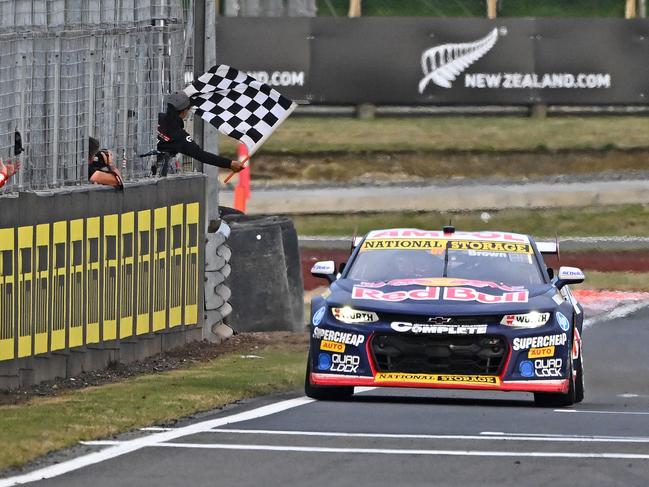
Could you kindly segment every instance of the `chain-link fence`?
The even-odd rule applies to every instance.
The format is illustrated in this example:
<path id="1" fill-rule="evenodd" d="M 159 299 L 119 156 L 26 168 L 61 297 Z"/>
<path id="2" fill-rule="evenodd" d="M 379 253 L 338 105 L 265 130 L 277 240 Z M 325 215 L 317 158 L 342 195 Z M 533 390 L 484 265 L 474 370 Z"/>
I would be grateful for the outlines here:
<path id="1" fill-rule="evenodd" d="M 627 0 L 497 0 L 496 5 L 496 13 L 499 17 L 546 16 L 585 17 L 624 17 Z M 361 15 L 366 16 L 442 16 L 446 17 L 465 16 L 485 17 L 487 13 L 487 0 L 361 0 Z M 350 10 L 350 0 L 317 0 L 317 16 L 347 16 Z M 644 11 L 645 0 L 637 0 L 638 12 Z"/>
<path id="2" fill-rule="evenodd" d="M 13 159 L 14 132 L 20 131 L 27 151 L 22 155 L 23 168 L 6 187 L 5 191 L 49 188 L 87 181 L 88 135 L 98 138 L 103 146 L 114 151 L 118 164 L 126 161 L 125 179 L 147 175 L 150 162 L 136 156 L 154 147 L 157 115 L 162 106 L 163 95 L 184 86 L 185 58 L 188 52 L 184 29 L 186 14 L 192 3 L 184 0 L 0 0 L 0 157 Z"/>

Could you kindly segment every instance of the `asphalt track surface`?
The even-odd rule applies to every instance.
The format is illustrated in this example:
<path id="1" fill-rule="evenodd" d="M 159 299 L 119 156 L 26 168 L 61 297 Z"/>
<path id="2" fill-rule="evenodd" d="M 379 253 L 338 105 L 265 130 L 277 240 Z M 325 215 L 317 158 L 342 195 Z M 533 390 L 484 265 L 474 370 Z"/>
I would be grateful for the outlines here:
<path id="1" fill-rule="evenodd" d="M 649 308 L 644 307 L 626 316 L 618 311 L 593 321 L 584 331 L 587 395 L 583 403 L 563 410 L 534 407 L 530 393 L 491 393 L 382 389 L 363 390 L 348 402 L 316 402 L 296 394 L 260 398 L 204 416 L 163 431 L 141 431 L 124 435 L 114 441 L 94 442 L 67 453 L 69 459 L 23 476 L 0 480 L 0 487 L 47 476 L 53 477 L 30 485 L 111 487 L 118 486 L 273 486 L 277 485 L 314 486 L 506 486 L 510 485 L 649 486 Z"/>

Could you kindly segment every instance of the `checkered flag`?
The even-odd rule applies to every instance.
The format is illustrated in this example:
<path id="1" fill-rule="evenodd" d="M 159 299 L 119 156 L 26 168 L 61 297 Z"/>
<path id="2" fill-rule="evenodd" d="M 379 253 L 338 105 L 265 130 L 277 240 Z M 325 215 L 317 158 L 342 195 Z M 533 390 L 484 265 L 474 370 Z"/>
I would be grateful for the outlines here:
<path id="1" fill-rule="evenodd" d="M 234 68 L 224 65 L 216 65 L 185 88 L 184 92 L 189 96 L 197 114 L 214 126 L 221 132 L 240 141 L 247 146 L 250 157 L 256 151 L 298 105 L 269 86 Z"/>

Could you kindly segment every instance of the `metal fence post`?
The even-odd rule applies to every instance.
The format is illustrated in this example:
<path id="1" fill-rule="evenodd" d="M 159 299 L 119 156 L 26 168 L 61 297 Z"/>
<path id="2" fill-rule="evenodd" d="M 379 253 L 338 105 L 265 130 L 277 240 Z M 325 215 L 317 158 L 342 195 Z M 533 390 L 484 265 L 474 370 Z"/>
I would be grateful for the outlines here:
<path id="1" fill-rule="evenodd" d="M 87 157 L 89 153 L 88 150 L 88 136 L 95 136 L 95 75 L 96 53 L 96 37 L 92 36 L 90 40 L 90 44 L 88 54 L 88 65 L 87 63 L 88 70 L 87 74 L 88 80 L 88 106 L 87 129 L 87 137 L 84 138 L 84 155 Z"/>
<path id="2" fill-rule="evenodd" d="M 61 38 L 58 34 L 55 41 L 55 53 L 53 103 L 53 128 L 49 135 L 50 142 L 52 145 L 52 183 L 54 187 L 58 184 L 58 168 L 59 150 L 60 110 L 61 80 Z"/>

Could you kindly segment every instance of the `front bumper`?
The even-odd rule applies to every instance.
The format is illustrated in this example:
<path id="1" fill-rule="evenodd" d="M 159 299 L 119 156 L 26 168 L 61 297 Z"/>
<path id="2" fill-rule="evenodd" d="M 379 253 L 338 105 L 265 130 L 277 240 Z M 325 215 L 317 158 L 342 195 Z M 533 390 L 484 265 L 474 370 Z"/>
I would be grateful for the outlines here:
<path id="1" fill-rule="evenodd" d="M 566 333 L 557 333 L 557 329 L 537 330 L 504 330 L 498 327 L 489 327 L 489 332 L 473 337 L 451 337 L 445 335 L 435 338 L 394 333 L 386 327 L 344 326 L 324 324 L 313 328 L 309 357 L 310 363 L 310 383 L 320 386 L 355 386 L 514 391 L 558 393 L 567 393 L 569 386 L 567 375 L 571 344 Z M 386 363 L 386 358 L 393 359 L 389 354 L 378 356 L 378 340 L 392 335 L 399 340 L 384 340 L 384 351 L 395 345 L 409 355 L 399 360 L 398 353 L 393 364 Z M 554 345 L 543 348 L 536 347 L 544 336 L 555 338 Z M 453 356 L 453 351 L 474 354 L 466 358 Z M 485 343 L 494 343 L 494 354 L 487 353 Z M 422 363 L 419 367 L 416 360 L 410 360 L 416 352 Z M 449 359 L 444 358 L 444 345 L 449 349 Z M 422 346 L 417 350 L 416 340 L 421 340 Z"/>
<path id="2" fill-rule="evenodd" d="M 569 379 L 543 380 L 503 380 L 497 376 L 477 376 L 486 379 L 483 383 L 478 383 L 439 381 L 432 377 L 428 378 L 415 377 L 410 379 L 405 377 L 401 380 L 392 379 L 388 380 L 374 376 L 357 376 L 311 372 L 311 384 L 323 386 L 355 386 L 378 387 L 422 388 L 445 389 L 488 390 L 534 392 L 552 392 L 567 393 L 569 386 Z M 414 374 L 403 374 L 412 376 Z M 433 376 L 435 374 L 426 374 Z"/>

